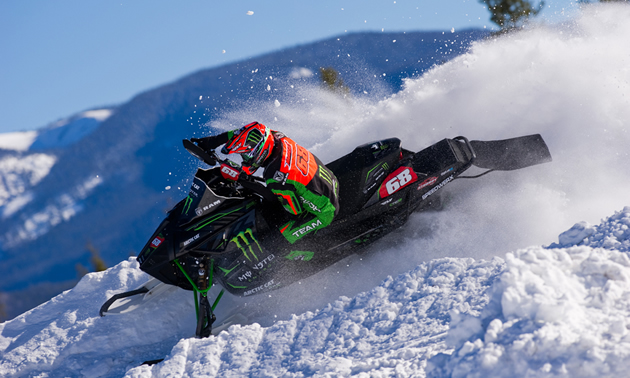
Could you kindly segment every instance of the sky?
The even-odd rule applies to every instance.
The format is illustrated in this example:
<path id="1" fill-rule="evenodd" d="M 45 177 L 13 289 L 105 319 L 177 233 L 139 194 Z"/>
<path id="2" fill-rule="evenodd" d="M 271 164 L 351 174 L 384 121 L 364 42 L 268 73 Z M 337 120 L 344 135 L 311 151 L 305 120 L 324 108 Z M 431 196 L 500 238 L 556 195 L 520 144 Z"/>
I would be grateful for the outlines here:
<path id="1" fill-rule="evenodd" d="M 160 0 L 108 1 L 88 2 L 80 0 L 49 1 L 45 0 L 7 0 L 0 3 L 0 133 L 34 130 L 65 117 L 93 108 L 124 103 L 139 93 L 166 84 L 195 71 L 249 58 L 265 53 L 312 42 L 350 32 L 373 31 L 459 30 L 469 28 L 496 28 L 489 20 L 490 12 L 476 0 L 439 0 L 428 1 L 392 0 L 322 0 L 315 2 L 288 0 L 261 1 L 247 0 L 235 2 L 229 1 L 191 0 L 184 2 Z M 578 6 L 570 0 L 549 0 L 541 16 L 545 21 L 556 22 Z"/>

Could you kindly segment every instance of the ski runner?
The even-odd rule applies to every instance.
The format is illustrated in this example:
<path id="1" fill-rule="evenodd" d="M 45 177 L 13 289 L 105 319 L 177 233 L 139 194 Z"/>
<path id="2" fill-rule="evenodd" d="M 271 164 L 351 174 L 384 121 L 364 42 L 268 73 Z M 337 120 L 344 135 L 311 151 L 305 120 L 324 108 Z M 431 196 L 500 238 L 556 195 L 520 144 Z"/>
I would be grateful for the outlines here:
<path id="1" fill-rule="evenodd" d="M 239 129 L 203 138 L 190 138 L 207 152 L 223 145 L 221 152 L 225 154 L 238 153 L 242 158 L 241 174 L 252 175 L 260 168 L 264 168 L 263 177 L 268 188 L 286 211 L 274 211 L 272 206 L 265 215 L 272 227 L 277 228 L 288 243 L 292 244 L 308 235 L 328 226 L 339 211 L 338 195 L 339 191 L 337 177 L 315 155 L 280 132 L 272 130 L 260 123 L 254 122 Z"/>

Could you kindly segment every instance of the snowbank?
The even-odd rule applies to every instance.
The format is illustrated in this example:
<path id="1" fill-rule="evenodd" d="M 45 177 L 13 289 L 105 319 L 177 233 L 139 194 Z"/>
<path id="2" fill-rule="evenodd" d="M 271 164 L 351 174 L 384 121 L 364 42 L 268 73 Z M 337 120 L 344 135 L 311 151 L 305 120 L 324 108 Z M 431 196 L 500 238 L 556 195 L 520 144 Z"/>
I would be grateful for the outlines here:
<path id="1" fill-rule="evenodd" d="M 627 253 L 630 242 L 630 206 L 595 227 L 587 227 L 581 222 L 559 237 L 568 240 L 567 234 L 580 235 L 572 240 L 581 245 L 564 248 L 551 248 L 534 247 L 507 254 L 505 270 L 489 290 L 491 297 L 489 304 L 482 311 L 480 316 L 454 314 L 447 342 L 456 349 L 451 355 L 437 355 L 430 362 L 429 376 L 475 377 L 496 376 L 568 376 L 573 377 L 624 376 L 630 366 L 630 259 Z"/>
<path id="2" fill-rule="evenodd" d="M 142 366 L 129 371 L 127 377 L 162 376 L 273 376 L 293 377 L 314 376 L 344 376 L 366 374 L 373 376 L 412 376 L 421 374 L 430 356 L 446 349 L 444 342 L 449 320 L 449 312 L 456 311 L 474 316 L 487 304 L 488 298 L 484 293 L 488 282 L 494 280 L 503 265 L 500 259 L 476 262 L 471 259 L 444 258 L 426 263 L 395 279 L 389 278 L 375 289 L 352 298 L 343 297 L 319 311 L 306 313 L 266 328 L 254 325 L 244 327 L 234 326 L 217 337 L 208 339 L 184 339 L 177 344 L 163 363 L 152 366 Z"/>
<path id="3" fill-rule="evenodd" d="M 120 376 L 135 377 L 180 376 L 277 376 L 292 377 L 315 376 L 419 376 L 620 376 L 630 365 L 630 259 L 626 253 L 630 237 L 630 207 L 626 207 L 597 226 L 589 226 L 588 238 L 573 241 L 581 245 L 565 246 L 531 247 L 488 261 L 465 258 L 443 258 L 424 263 L 412 270 L 352 298 L 342 297 L 317 311 L 299 314 L 265 328 L 257 324 L 233 326 L 213 338 L 194 339 L 194 306 L 190 293 L 175 289 L 131 314 L 99 318 L 98 308 L 112 294 L 135 288 L 149 279 L 132 259 L 100 273 L 88 274 L 75 288 L 0 326 L 0 376 Z M 165 357 L 164 361 L 153 366 L 141 365 L 143 361 Z"/>

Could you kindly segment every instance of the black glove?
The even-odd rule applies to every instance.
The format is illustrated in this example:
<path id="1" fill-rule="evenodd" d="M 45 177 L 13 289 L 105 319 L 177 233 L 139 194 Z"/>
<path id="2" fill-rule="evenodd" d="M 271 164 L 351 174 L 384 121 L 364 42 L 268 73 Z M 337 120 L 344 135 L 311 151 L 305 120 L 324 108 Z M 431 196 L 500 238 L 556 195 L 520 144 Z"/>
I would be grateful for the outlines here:
<path id="1" fill-rule="evenodd" d="M 212 136 L 201 138 L 191 138 L 190 140 L 206 151 L 212 151 L 219 146 L 226 143 L 228 140 L 227 136 L 227 132 L 214 136 Z"/>

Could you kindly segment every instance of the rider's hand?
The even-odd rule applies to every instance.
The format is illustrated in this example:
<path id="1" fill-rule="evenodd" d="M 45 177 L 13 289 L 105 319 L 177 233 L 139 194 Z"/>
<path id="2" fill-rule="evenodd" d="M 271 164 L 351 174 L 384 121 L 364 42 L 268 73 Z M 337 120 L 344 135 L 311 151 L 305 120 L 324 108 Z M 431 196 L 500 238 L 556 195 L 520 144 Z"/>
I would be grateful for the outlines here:
<path id="1" fill-rule="evenodd" d="M 205 151 L 210 154 L 210 151 L 214 151 L 214 147 L 212 147 L 212 137 L 207 137 L 203 138 L 190 138 L 191 142 L 195 143 Z"/>
<path id="2" fill-rule="evenodd" d="M 246 172 L 242 171 L 241 171 L 238 178 L 239 181 L 245 181 L 250 179 L 250 177 Z"/>

